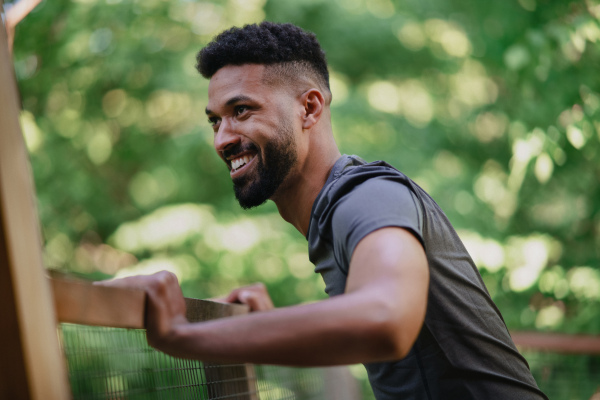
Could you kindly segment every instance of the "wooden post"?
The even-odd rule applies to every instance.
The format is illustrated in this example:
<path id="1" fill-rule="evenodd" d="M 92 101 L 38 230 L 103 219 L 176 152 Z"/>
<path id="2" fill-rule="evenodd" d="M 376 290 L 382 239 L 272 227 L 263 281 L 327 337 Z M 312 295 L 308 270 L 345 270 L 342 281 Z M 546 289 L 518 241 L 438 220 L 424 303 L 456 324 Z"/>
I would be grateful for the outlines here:
<path id="1" fill-rule="evenodd" d="M 19 106 L 14 72 L 8 50 L 5 27 L 0 23 L 0 314 L 2 318 L 0 325 L 0 399 L 35 399 L 62 400 L 70 398 L 70 394 L 64 360 L 60 352 L 56 328 L 56 321 L 50 289 L 44 275 L 39 223 L 36 211 L 33 184 L 28 158 L 18 120 Z"/>
<path id="2" fill-rule="evenodd" d="M 258 395 L 256 381 L 256 375 L 253 365 L 249 364 L 239 365 L 231 365 L 223 364 L 205 363 L 206 368 L 205 373 L 208 381 L 212 382 L 218 397 L 226 398 L 230 397 L 241 400 L 258 400 Z M 202 321 L 245 314 L 250 311 L 247 306 L 195 300 L 193 299 L 186 299 L 187 319 L 191 322 Z M 244 392 L 244 396 L 239 394 Z"/>

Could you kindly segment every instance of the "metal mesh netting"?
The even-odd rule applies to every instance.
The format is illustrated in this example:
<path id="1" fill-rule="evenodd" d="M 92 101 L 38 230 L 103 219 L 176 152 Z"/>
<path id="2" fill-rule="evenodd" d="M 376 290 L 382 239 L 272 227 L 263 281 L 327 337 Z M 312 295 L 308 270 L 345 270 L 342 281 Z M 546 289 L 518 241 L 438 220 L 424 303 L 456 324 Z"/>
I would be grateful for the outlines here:
<path id="1" fill-rule="evenodd" d="M 155 350 L 147 344 L 144 330 L 86 326 L 62 323 L 60 327 L 61 340 L 67 363 L 70 383 L 74 399 L 88 400 L 137 399 L 161 400 L 165 399 L 244 399 L 279 400 L 287 399 L 308 400 L 328 400 L 327 388 L 336 382 L 325 382 L 331 378 L 331 374 L 325 378 L 324 369 L 314 368 L 290 368 L 267 366 L 227 365 L 208 364 L 197 361 L 175 358 Z"/>
<path id="2" fill-rule="evenodd" d="M 521 353 L 527 360 L 531 370 L 541 390 L 552 400 L 600 400 L 600 355 L 567 355 L 548 352 L 537 352 L 528 350 Z"/>

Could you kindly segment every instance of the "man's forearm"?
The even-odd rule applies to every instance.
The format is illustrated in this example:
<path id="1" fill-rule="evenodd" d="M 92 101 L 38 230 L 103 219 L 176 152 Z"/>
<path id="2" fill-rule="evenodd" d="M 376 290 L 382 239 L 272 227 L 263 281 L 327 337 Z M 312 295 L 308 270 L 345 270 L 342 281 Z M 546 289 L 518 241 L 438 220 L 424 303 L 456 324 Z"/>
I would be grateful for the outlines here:
<path id="1" fill-rule="evenodd" d="M 174 356 L 219 362 L 244 362 L 303 366 L 334 365 L 378 361 L 401 358 L 409 350 L 398 345 L 394 319 L 399 319 L 402 315 L 392 315 L 397 311 L 385 302 L 361 293 L 353 293 L 312 304 L 283 308 L 236 317 L 202 323 L 178 325 L 168 339 L 155 344 L 160 349 Z"/>

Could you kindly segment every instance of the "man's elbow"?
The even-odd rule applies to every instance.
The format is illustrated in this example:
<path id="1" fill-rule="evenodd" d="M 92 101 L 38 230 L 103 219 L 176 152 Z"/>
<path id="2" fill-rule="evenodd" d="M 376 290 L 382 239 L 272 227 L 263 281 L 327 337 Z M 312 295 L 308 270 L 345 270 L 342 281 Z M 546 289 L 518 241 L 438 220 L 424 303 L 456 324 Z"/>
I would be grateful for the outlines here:
<path id="1" fill-rule="evenodd" d="M 424 313 L 414 312 L 399 312 L 394 305 L 382 304 L 377 306 L 370 319 L 371 325 L 369 330 L 370 342 L 375 345 L 373 354 L 378 361 L 397 360 L 406 357 L 415 343 L 424 321 Z"/>

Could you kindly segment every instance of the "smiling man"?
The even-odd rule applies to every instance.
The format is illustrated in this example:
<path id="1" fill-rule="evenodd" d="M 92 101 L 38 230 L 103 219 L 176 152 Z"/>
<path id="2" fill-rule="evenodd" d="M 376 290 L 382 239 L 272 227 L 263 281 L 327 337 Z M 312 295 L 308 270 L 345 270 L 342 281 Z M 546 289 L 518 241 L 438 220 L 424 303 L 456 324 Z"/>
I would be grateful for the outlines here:
<path id="1" fill-rule="evenodd" d="M 545 399 L 513 343 L 498 309 L 493 303 L 476 268 L 452 226 L 435 202 L 409 178 L 384 162 L 367 163 L 356 156 L 341 155 L 333 138 L 330 115 L 331 94 L 325 56 L 314 35 L 292 25 L 267 23 L 226 30 L 198 54 L 198 70 L 210 80 L 207 116 L 214 129 L 214 147 L 229 169 L 236 196 L 243 209 L 260 205 L 269 199 L 275 202 L 282 217 L 296 227 L 308 239 L 309 257 L 324 280 L 330 299 L 316 303 L 275 309 L 262 284 L 241 288 L 231 292 L 227 301 L 247 303 L 254 312 L 246 316 L 195 324 L 185 321 L 185 306 L 176 278 L 170 273 L 114 281 L 110 284 L 144 287 L 149 296 L 148 339 L 153 346 L 176 356 L 223 362 L 245 362 L 291 365 L 329 365 L 365 363 L 376 399 Z"/>

